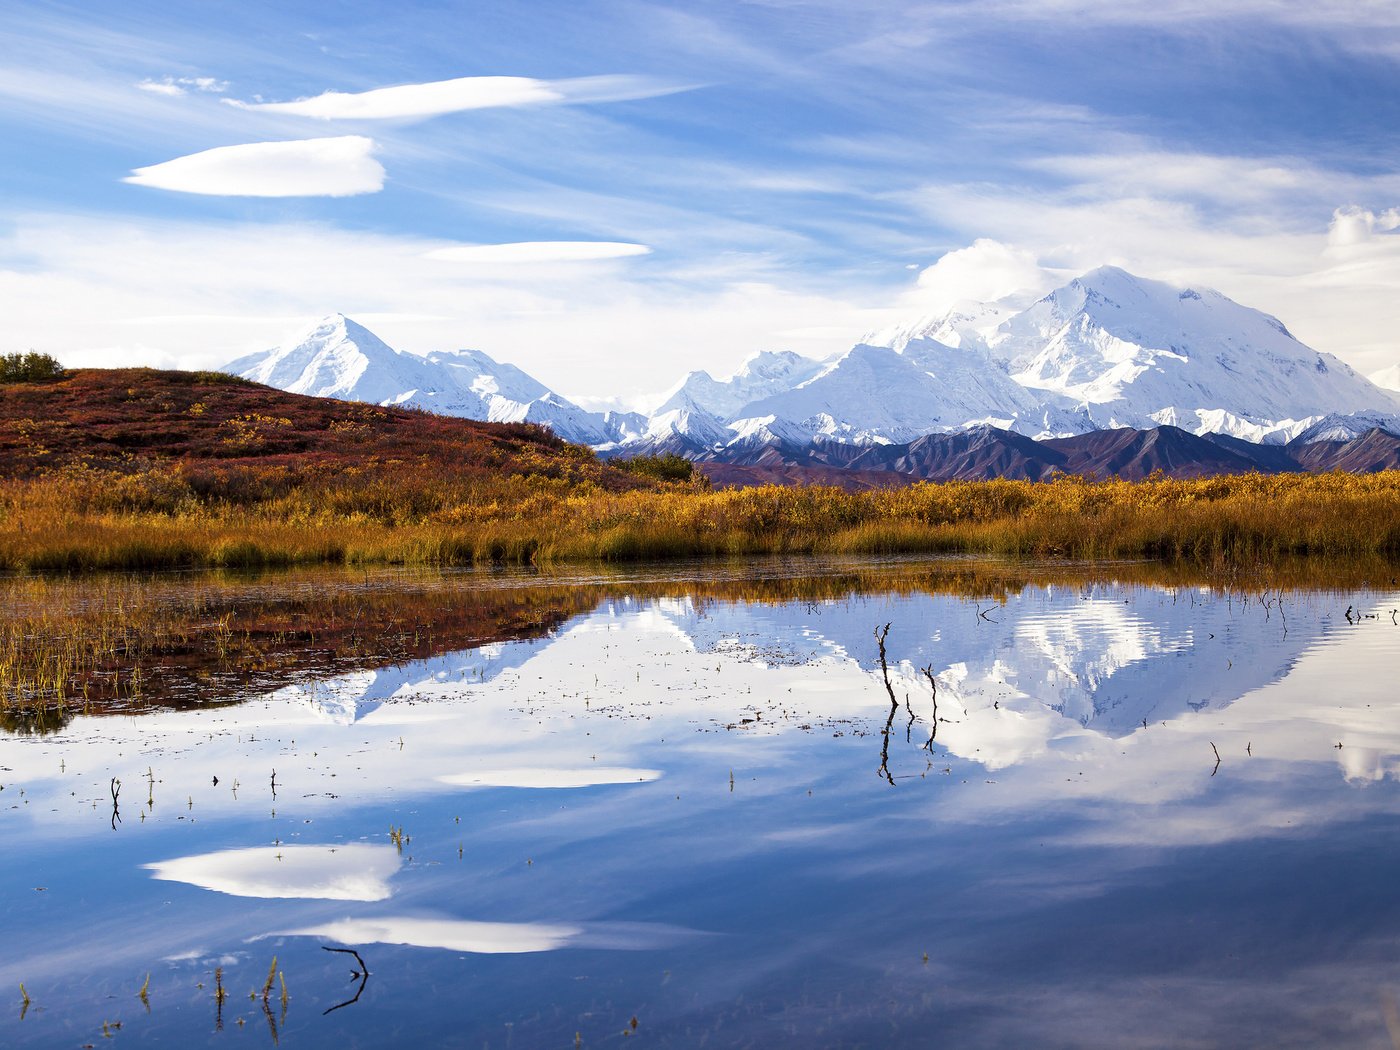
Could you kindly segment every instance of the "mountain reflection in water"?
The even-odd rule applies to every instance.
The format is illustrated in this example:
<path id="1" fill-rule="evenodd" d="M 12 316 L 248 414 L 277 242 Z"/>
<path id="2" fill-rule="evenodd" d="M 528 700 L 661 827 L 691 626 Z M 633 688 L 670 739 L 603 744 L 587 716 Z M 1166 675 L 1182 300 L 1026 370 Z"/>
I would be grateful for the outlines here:
<path id="1" fill-rule="evenodd" d="M 768 565 L 677 581 L 647 575 L 540 582 L 513 575 L 410 588 L 405 617 L 453 603 L 477 645 L 448 649 L 441 630 L 418 659 L 314 665 L 235 706 L 153 707 L 134 717 L 77 717 L 50 734 L 0 738 L 0 815 L 7 838 L 0 987 L 24 984 L 33 1001 L 22 1021 L 0 1015 L 0 1041 L 15 1046 L 90 1041 L 115 1011 L 154 1045 L 214 1045 L 256 1005 L 272 955 L 294 991 L 275 1029 L 281 1045 L 495 1045 L 506 1031 L 523 1045 L 599 1045 L 630 1031 L 664 1045 L 929 1045 L 930 1032 L 955 1045 L 1388 1045 L 1386 1004 L 1399 988 L 1399 730 L 1393 684 L 1400 676 L 1400 591 L 1315 589 L 1276 576 L 1251 585 L 1147 566 L 1082 567 L 912 563 L 833 563 L 819 580 Z M 375 974 L 350 1001 L 342 959 L 321 947 L 354 947 Z M 233 993 L 212 1028 L 214 967 Z M 887 680 L 874 631 L 887 624 Z M 149 1016 L 135 993 L 149 970 Z"/>

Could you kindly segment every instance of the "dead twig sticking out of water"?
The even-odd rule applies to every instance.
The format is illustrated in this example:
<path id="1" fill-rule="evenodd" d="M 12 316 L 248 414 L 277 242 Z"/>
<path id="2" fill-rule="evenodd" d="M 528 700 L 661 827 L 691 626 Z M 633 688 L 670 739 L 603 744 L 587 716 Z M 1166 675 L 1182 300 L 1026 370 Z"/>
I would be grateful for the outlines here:
<path id="1" fill-rule="evenodd" d="M 891 707 L 889 716 L 882 732 L 883 741 L 881 755 L 881 762 L 879 772 L 893 787 L 894 779 L 888 769 L 888 764 L 890 740 L 890 734 L 895 714 L 898 709 L 897 704 Z"/>
<path id="2" fill-rule="evenodd" d="M 112 830 L 115 830 L 117 824 L 121 822 L 118 800 L 121 787 L 121 783 L 117 778 L 113 777 L 110 782 L 110 787 L 112 802 L 112 809 L 111 824 Z"/>
<path id="3" fill-rule="evenodd" d="M 881 627 L 876 627 L 874 631 L 884 683 L 892 705 L 897 707 L 898 703 L 889 680 L 887 659 L 886 640 L 892 623 L 887 623 Z"/>
<path id="4" fill-rule="evenodd" d="M 891 705 L 889 715 L 882 732 L 883 743 L 879 773 L 893 786 L 894 780 L 888 769 L 888 762 L 891 731 L 895 714 L 898 709 L 898 701 L 889 678 L 886 647 L 886 639 L 892 624 L 887 623 L 881 627 L 875 627 L 874 634 L 877 644 L 883 682 Z"/>
<path id="5" fill-rule="evenodd" d="M 321 946 L 324 951 L 349 954 L 354 956 L 360 967 L 359 971 L 352 971 L 351 978 L 359 980 L 359 985 L 353 997 L 341 1003 L 335 1005 L 322 1012 L 323 1016 L 357 1002 L 365 989 L 370 973 L 367 966 L 356 950 L 352 949 Z"/>
<path id="6" fill-rule="evenodd" d="M 920 670 L 929 682 L 932 695 L 932 727 L 931 736 L 925 746 L 926 749 L 932 751 L 932 747 L 936 737 L 939 722 L 938 709 L 938 698 L 937 681 L 932 669 L 932 665 L 930 664 Z"/>
<path id="7" fill-rule="evenodd" d="M 1209 742 L 1215 755 L 1215 767 L 1213 768 L 1211 776 L 1214 777 L 1218 771 L 1221 764 L 1221 756 L 1216 746 L 1213 742 Z"/>

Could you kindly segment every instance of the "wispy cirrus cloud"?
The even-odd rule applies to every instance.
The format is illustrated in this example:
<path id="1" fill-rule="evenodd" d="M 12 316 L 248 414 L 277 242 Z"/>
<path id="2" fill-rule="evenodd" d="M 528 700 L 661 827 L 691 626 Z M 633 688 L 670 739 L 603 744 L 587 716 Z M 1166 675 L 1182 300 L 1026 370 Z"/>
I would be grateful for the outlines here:
<path id="1" fill-rule="evenodd" d="M 470 263 L 517 263 L 521 264 L 594 261 L 615 259 L 649 254 L 652 249 L 644 244 L 608 241 L 533 241 L 491 244 L 455 245 L 431 250 L 423 257 L 440 261 Z"/>
<path id="2" fill-rule="evenodd" d="M 134 170 L 124 181 L 143 186 L 201 195 L 267 197 L 316 196 L 342 197 L 376 192 L 383 188 L 385 170 L 373 156 L 376 146 L 374 140 L 361 136 L 341 136 L 288 141 L 248 143 L 214 148 Z"/>
<path id="3" fill-rule="evenodd" d="M 229 82 L 206 76 L 194 77 L 177 77 L 168 76 L 158 79 L 146 78 L 135 85 L 138 89 L 152 93 L 170 96 L 179 96 L 187 94 L 192 90 L 204 93 L 220 94 L 228 90 Z"/>
<path id="4" fill-rule="evenodd" d="M 515 76 L 478 76 L 379 88 L 358 92 L 327 91 L 314 97 L 286 102 L 249 102 L 225 98 L 227 104 L 245 110 L 331 120 L 387 120 L 420 119 L 449 113 L 478 109 L 557 104 L 579 104 L 643 99 L 689 90 L 692 86 L 646 76 L 630 75 L 606 75 L 554 80 Z"/>

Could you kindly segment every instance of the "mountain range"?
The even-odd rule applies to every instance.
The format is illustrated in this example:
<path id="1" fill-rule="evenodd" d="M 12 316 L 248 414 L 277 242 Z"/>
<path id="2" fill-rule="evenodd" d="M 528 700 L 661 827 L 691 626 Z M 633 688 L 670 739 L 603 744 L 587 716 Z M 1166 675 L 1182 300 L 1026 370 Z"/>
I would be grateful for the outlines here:
<path id="1" fill-rule="evenodd" d="M 472 349 L 420 355 L 398 352 L 348 317 L 333 314 L 286 345 L 233 361 L 224 370 L 296 393 L 422 408 L 478 420 L 543 423 L 567 440 L 591 446 L 603 454 L 671 453 L 729 467 L 735 481 L 767 470 L 770 480 L 793 480 L 793 471 L 850 471 L 924 477 L 988 476 L 988 472 L 1029 477 L 1087 469 L 1133 477 L 1151 464 L 1170 473 L 1316 469 L 1331 458 L 1389 464 L 1386 440 L 1400 431 L 1400 365 L 1367 379 L 1340 360 L 1300 343 L 1279 320 L 1208 289 L 1179 288 L 1102 266 L 1033 301 L 965 302 L 946 312 L 868 335 L 845 352 L 819 361 L 786 350 L 755 353 L 727 379 L 692 371 L 643 412 L 590 412 L 522 371 Z M 1336 455 L 1302 452 L 1317 443 Z M 1339 451 L 1372 435 L 1371 446 Z"/>

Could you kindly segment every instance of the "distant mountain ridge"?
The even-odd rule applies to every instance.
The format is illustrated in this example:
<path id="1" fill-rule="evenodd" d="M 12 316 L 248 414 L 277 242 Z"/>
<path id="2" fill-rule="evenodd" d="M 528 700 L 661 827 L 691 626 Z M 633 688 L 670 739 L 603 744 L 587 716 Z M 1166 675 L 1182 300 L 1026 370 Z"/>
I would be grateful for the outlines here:
<path id="1" fill-rule="evenodd" d="M 1254 443 L 1222 434 L 1193 435 L 1176 427 L 1165 425 L 1145 430 L 1123 428 L 1042 440 L 988 426 L 949 434 L 928 434 L 907 443 L 860 447 L 837 443 L 819 443 L 802 449 L 770 447 L 747 457 L 719 456 L 700 461 L 698 467 L 718 484 L 833 484 L 849 489 L 879 488 L 919 481 L 975 481 L 996 478 L 1041 481 L 1064 475 L 1141 480 L 1159 472 L 1170 477 L 1191 478 L 1252 472 L 1269 473 L 1322 472 L 1339 469 L 1360 474 L 1400 468 L 1400 436 L 1377 428 L 1346 440 L 1292 441 L 1285 445 Z"/>
<path id="2" fill-rule="evenodd" d="M 564 438 L 609 454 L 674 453 L 700 461 L 755 466 L 760 460 L 866 471 L 860 456 L 882 463 L 924 437 L 994 431 L 1046 443 L 1100 432 L 1170 430 L 1157 440 L 1163 453 L 1177 438 L 1222 435 L 1258 445 L 1353 441 L 1375 430 L 1400 434 L 1400 392 L 1384 389 L 1336 358 L 1304 346 L 1279 320 L 1206 289 L 1183 289 L 1101 266 L 1029 304 L 1019 299 L 960 304 L 948 312 L 869 335 L 848 350 L 820 362 L 788 351 L 755 353 L 729 378 L 693 371 L 659 398 L 650 412 L 589 412 L 522 371 L 478 351 L 448 351 L 421 356 L 396 351 L 344 315 L 331 315 L 287 345 L 231 362 L 226 371 L 296 392 L 392 405 L 411 405 L 475 420 L 542 422 Z M 1213 457 L 1235 454 L 1215 444 Z M 982 439 L 968 438 L 969 456 Z"/>

